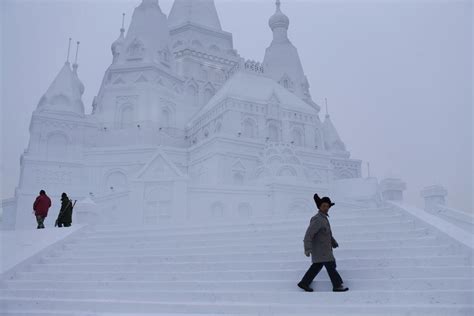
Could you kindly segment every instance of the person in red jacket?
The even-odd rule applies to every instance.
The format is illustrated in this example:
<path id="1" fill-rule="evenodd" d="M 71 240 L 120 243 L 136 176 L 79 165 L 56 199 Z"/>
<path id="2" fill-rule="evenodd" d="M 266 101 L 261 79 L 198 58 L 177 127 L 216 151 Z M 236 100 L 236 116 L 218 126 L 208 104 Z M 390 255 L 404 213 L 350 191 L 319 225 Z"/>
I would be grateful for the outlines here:
<path id="1" fill-rule="evenodd" d="M 37 229 L 40 229 L 45 228 L 44 223 L 45 218 L 47 217 L 48 211 L 51 206 L 51 200 L 46 194 L 44 190 L 41 190 L 33 205 L 34 214 L 35 214 L 38 226 L 37 225 Z"/>

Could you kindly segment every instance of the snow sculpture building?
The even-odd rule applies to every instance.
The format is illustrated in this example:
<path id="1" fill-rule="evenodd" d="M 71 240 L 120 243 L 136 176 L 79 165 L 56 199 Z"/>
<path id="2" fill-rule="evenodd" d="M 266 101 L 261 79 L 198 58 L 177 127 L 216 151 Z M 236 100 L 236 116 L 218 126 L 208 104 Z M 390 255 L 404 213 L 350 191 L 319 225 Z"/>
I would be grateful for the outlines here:
<path id="1" fill-rule="evenodd" d="M 40 189 L 44 189 L 56 199 L 63 191 L 78 199 L 91 198 L 96 203 L 101 220 L 108 223 L 158 223 L 211 218 L 256 217 L 277 214 L 286 215 L 313 207 L 311 200 L 313 192 L 326 192 L 332 180 L 361 177 L 361 160 L 352 159 L 327 113 L 323 122 L 319 119 L 320 106 L 313 101 L 309 91 L 309 84 L 297 51 L 287 36 L 290 19 L 281 10 L 279 1 L 268 23 L 274 36 L 261 63 L 244 60 L 233 46 L 232 34 L 222 29 L 213 0 L 176 0 L 168 17 L 162 12 L 157 0 L 143 0 L 134 11 L 127 33 L 122 25 L 119 37 L 112 43 L 112 62 L 105 72 L 100 89 L 92 104 L 92 113 L 85 114 L 82 98 L 84 87 L 79 78 L 77 61 L 71 66 L 67 61 L 40 101 L 31 119 L 29 144 L 21 158 L 21 175 L 15 194 L 17 211 L 5 215 L 15 227 L 32 226 L 31 204 Z"/>

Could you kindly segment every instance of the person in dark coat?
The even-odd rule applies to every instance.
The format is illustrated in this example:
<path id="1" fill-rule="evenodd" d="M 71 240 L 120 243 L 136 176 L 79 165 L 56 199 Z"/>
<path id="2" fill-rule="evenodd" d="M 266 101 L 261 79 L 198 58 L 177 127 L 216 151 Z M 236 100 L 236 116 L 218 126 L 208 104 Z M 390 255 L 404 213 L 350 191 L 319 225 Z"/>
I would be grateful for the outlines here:
<path id="1" fill-rule="evenodd" d="M 332 203 L 329 197 L 320 198 L 316 193 L 313 197 L 319 211 L 316 215 L 311 218 L 309 227 L 308 227 L 304 237 L 304 252 L 307 257 L 312 256 L 312 264 L 297 286 L 308 292 L 314 291 L 309 285 L 321 270 L 324 265 L 330 277 L 334 292 L 341 292 L 349 290 L 343 285 L 343 281 L 336 269 L 336 261 L 333 254 L 332 248 L 338 248 L 338 242 L 333 238 L 328 218 L 329 209 L 336 203 Z"/>
<path id="2" fill-rule="evenodd" d="M 41 190 L 33 205 L 34 214 L 36 218 L 37 224 L 37 229 L 41 229 L 45 228 L 44 223 L 44 221 L 48 214 L 48 211 L 51 206 L 51 200 L 46 194 L 44 190 Z"/>
<path id="3" fill-rule="evenodd" d="M 72 220 L 72 214 L 73 206 L 72 202 L 69 198 L 66 193 L 62 193 L 61 198 L 61 208 L 56 221 L 56 226 L 61 227 L 67 227 L 71 226 Z"/>

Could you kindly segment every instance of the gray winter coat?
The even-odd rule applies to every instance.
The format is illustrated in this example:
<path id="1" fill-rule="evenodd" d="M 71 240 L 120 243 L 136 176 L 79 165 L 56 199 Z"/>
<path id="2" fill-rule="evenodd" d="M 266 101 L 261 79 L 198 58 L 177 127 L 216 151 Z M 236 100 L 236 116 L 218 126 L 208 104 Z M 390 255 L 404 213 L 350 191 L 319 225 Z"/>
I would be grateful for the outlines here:
<path id="1" fill-rule="evenodd" d="M 305 252 L 311 251 L 312 258 L 312 262 L 315 263 L 320 262 L 335 261 L 333 254 L 332 248 L 337 246 L 337 242 L 332 236 L 331 228 L 329 222 L 327 215 L 319 211 L 316 215 L 311 218 L 309 227 L 307 229 L 304 239 L 304 246 Z"/>

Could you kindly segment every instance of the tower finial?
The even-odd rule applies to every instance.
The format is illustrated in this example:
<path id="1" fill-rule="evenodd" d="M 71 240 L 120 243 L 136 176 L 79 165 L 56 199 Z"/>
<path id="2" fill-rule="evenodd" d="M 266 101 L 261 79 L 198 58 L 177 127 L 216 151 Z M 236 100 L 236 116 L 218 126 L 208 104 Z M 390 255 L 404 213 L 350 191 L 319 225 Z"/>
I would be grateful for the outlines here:
<path id="1" fill-rule="evenodd" d="M 66 63 L 69 63 L 69 58 L 70 52 L 71 42 L 72 38 L 69 38 L 68 49 Z"/>
<path id="2" fill-rule="evenodd" d="M 123 32 L 124 34 L 125 29 L 124 28 L 125 14 L 124 12 L 122 15 L 122 26 L 120 30 L 122 34 Z"/>
<path id="3" fill-rule="evenodd" d="M 73 63 L 77 64 L 78 56 L 79 47 L 80 43 L 78 40 L 76 43 L 77 45 L 76 49 L 75 62 Z"/>
<path id="4" fill-rule="evenodd" d="M 77 71 L 78 66 L 77 62 L 78 58 L 78 54 L 80 42 L 78 40 L 76 43 L 77 47 L 76 45 L 76 51 L 75 60 L 73 66 L 74 71 Z"/>
<path id="5" fill-rule="evenodd" d="M 114 64 L 117 60 L 120 53 L 120 48 L 123 44 L 125 38 L 124 37 L 125 27 L 124 29 L 125 13 L 122 13 L 122 24 L 120 30 L 120 34 L 117 40 L 114 41 L 111 46 L 111 49 L 113 57 L 113 62 Z"/>
<path id="6" fill-rule="evenodd" d="M 329 117 L 328 108 L 327 98 L 325 98 L 325 103 L 326 113 L 326 117 Z"/>
<path id="7" fill-rule="evenodd" d="M 276 0 L 275 4 L 276 6 L 276 10 L 274 14 L 270 17 L 269 21 L 269 25 L 272 30 L 272 31 L 276 28 L 283 28 L 287 30 L 289 25 L 289 19 L 283 12 L 282 14 L 281 7 L 280 9 L 281 4 L 280 0 Z"/>

